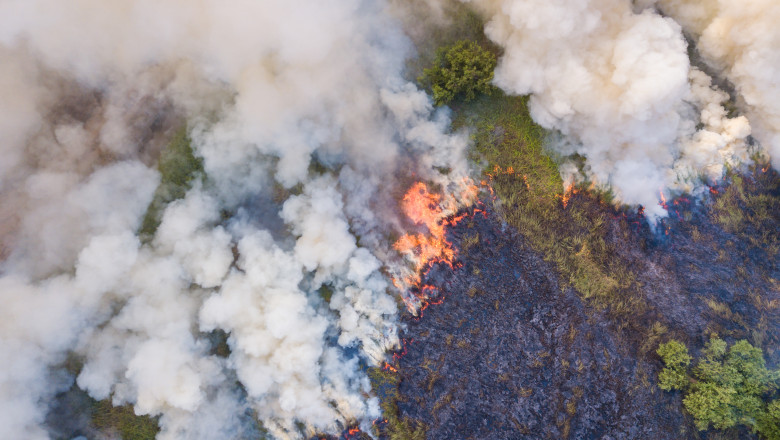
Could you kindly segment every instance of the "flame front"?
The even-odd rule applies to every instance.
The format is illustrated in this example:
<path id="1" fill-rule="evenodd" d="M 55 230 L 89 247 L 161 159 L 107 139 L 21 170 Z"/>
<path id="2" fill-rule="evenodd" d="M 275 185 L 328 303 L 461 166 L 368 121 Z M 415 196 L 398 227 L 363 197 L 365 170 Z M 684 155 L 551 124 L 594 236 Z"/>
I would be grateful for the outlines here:
<path id="1" fill-rule="evenodd" d="M 464 215 L 447 220 L 462 206 L 472 203 L 476 197 L 478 189 L 470 180 L 464 180 L 459 196 L 445 195 L 430 192 L 426 184 L 422 182 L 415 183 L 403 197 L 401 207 L 406 216 L 415 224 L 425 226 L 427 233 L 406 233 L 394 244 L 394 248 L 412 263 L 412 268 L 393 278 L 393 283 L 402 293 L 404 301 L 411 312 L 416 313 L 421 304 L 420 300 L 428 296 L 425 288 L 421 284 L 421 271 L 437 262 L 445 263 L 452 267 L 455 256 L 455 251 L 452 245 L 446 238 L 446 226 L 453 225 L 466 216 Z M 418 292 L 414 295 L 408 295 L 412 289 Z"/>
<path id="2" fill-rule="evenodd" d="M 395 243 L 394 248 L 403 254 L 411 261 L 415 263 L 415 272 L 419 271 L 432 261 L 438 259 L 450 261 L 454 258 L 454 252 L 450 243 L 446 240 L 443 220 L 446 215 L 442 206 L 442 197 L 437 194 L 430 193 L 424 183 L 418 182 L 407 192 L 403 199 L 402 208 L 407 217 L 415 223 L 426 226 L 429 233 L 405 234 Z M 416 280 L 419 281 L 419 273 Z"/>

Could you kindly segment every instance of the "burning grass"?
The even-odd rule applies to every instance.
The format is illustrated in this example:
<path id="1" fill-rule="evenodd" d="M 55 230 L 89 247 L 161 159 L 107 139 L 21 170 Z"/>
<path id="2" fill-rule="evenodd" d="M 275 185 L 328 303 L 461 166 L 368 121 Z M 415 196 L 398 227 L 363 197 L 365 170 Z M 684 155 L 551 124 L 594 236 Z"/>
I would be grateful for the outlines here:
<path id="1" fill-rule="evenodd" d="M 415 314 L 425 309 L 438 294 L 432 287 L 421 284 L 421 274 L 436 263 L 442 263 L 452 268 L 455 257 L 455 251 L 446 237 L 446 227 L 456 224 L 467 215 L 454 216 L 460 206 L 467 206 L 473 203 L 478 192 L 477 188 L 469 179 L 463 183 L 460 193 L 455 195 L 448 193 L 443 195 L 429 191 L 427 185 L 422 182 L 415 183 L 404 196 L 401 205 L 402 209 L 406 216 L 413 224 L 424 227 L 424 232 L 406 233 L 395 242 L 394 248 L 412 264 L 412 268 L 407 268 L 393 278 L 393 284 L 401 291 L 402 297 L 409 311 Z"/>

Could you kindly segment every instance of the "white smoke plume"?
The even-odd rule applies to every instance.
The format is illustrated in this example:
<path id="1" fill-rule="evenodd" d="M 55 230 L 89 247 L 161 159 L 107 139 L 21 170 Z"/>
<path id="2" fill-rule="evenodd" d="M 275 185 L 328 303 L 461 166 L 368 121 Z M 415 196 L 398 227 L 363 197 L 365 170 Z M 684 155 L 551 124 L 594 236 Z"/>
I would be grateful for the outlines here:
<path id="1" fill-rule="evenodd" d="M 737 102 L 750 119 L 754 136 L 769 151 L 774 168 L 780 169 L 780 86 L 778 80 L 780 76 L 780 29 L 776 26 L 780 19 L 780 4 L 770 0 L 754 0 L 739 2 L 712 0 L 703 1 L 661 0 L 654 3 L 663 13 L 673 17 L 694 40 L 697 49 L 709 66 L 725 77 L 732 83 L 739 98 Z"/>
<path id="2" fill-rule="evenodd" d="M 446 111 L 435 111 L 428 96 L 402 78 L 411 45 L 381 0 L 297 1 L 187 1 L 11 0 L 0 3 L 0 143 L 4 159 L 0 165 L 0 294 L 3 300 L 0 328 L 0 438 L 47 439 L 44 422 L 49 400 L 72 384 L 60 367 L 70 351 L 85 359 L 75 383 L 95 398 L 133 405 L 136 413 L 160 416 L 160 439 L 233 439 L 251 431 L 254 416 L 276 438 L 298 438 L 320 432 L 336 433 L 350 422 L 366 427 L 380 410 L 360 363 L 378 363 L 386 349 L 397 344 L 395 299 L 382 269 L 393 256 L 384 237 L 399 226 L 395 205 L 405 183 L 421 178 L 454 190 L 468 173 L 464 158 L 467 136 L 449 133 Z M 160 150 L 185 123 L 205 171 L 183 198 L 166 206 L 154 236 L 147 241 L 136 234 L 161 178 L 155 167 Z M 231 355 L 225 359 L 214 354 L 209 332 L 224 330 Z M 329 304 L 319 296 L 322 289 L 333 290 Z"/>
<path id="3" fill-rule="evenodd" d="M 488 17 L 485 34 L 505 50 L 495 73 L 495 83 L 509 94 L 531 94 L 530 107 L 532 117 L 544 127 L 561 131 L 568 141 L 556 147 L 565 155 L 577 153 L 586 158 L 585 174 L 593 183 L 611 187 L 622 202 L 645 205 L 652 219 L 666 214 L 658 204 L 661 191 L 694 189 L 700 179 L 718 180 L 726 165 L 749 162 L 747 138 L 752 130 L 746 117 L 728 118 L 721 103 L 729 97 L 712 86 L 710 77 L 690 65 L 682 29 L 678 23 L 648 8 L 637 13 L 629 0 L 475 0 L 471 2 Z M 567 183 L 577 178 L 574 167 L 567 165 L 561 168 Z"/>

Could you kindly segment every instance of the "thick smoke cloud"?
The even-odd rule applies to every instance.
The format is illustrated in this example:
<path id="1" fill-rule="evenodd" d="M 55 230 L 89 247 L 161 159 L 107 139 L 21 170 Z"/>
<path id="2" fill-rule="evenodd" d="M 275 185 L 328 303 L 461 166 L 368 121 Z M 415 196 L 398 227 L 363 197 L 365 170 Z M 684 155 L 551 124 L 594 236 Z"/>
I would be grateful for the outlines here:
<path id="1" fill-rule="evenodd" d="M 649 9 L 637 13 L 628 0 L 547 1 L 519 0 L 478 0 L 470 2 L 483 11 L 488 20 L 485 34 L 505 50 L 495 73 L 495 83 L 509 94 L 531 94 L 530 107 L 533 118 L 544 127 L 561 131 L 567 137 L 556 148 L 565 155 L 577 153 L 587 158 L 584 175 L 596 184 L 611 187 L 623 202 L 645 206 L 650 217 L 664 216 L 665 212 L 658 204 L 659 192 L 671 190 L 692 190 L 702 174 L 705 179 L 715 180 L 722 176 L 724 165 L 749 161 L 746 138 L 752 131 L 745 117 L 729 118 L 721 104 L 728 96 L 714 88 L 706 74 L 690 66 L 682 30 L 678 23 Z M 561 170 L 567 183 L 582 176 L 573 165 L 564 165 Z"/>
<path id="2" fill-rule="evenodd" d="M 694 40 L 698 51 L 711 68 L 723 75 L 732 83 L 738 96 L 738 103 L 750 119 L 754 135 L 770 153 L 774 167 L 780 169 L 780 87 L 777 82 L 780 77 L 780 29 L 776 26 L 780 19 L 780 4 L 769 0 L 755 0 L 740 2 L 733 2 L 713 0 L 703 1 L 663 0 L 654 3 L 664 13 L 674 18 Z"/>
<path id="3" fill-rule="evenodd" d="M 427 179 L 455 192 L 468 172 L 464 158 L 466 135 L 450 134 L 446 111 L 434 111 L 430 99 L 402 76 L 410 44 L 381 1 L 342 0 L 325 4 L 312 1 L 96 1 L 13 0 L 0 4 L 0 143 L 4 159 L 0 167 L 2 333 L 0 337 L 0 438 L 48 439 L 44 420 L 49 400 L 74 382 L 94 398 L 133 405 L 136 413 L 160 416 L 161 439 L 236 438 L 255 429 L 254 416 L 277 438 L 294 438 L 320 431 L 335 432 L 352 422 L 366 426 L 380 411 L 360 363 L 378 363 L 386 349 L 397 344 L 397 306 L 382 267 L 396 263 L 386 237 L 401 224 L 396 213 L 397 197 L 412 179 Z M 136 234 L 161 178 L 154 166 L 161 149 L 185 123 L 205 171 L 183 198 L 166 206 L 154 237 L 143 239 Z M 60 366 L 71 351 L 84 361 L 77 378 L 68 377 Z M 228 357 L 214 355 L 214 334 L 227 333 Z M 319 295 L 322 289 L 333 291 L 328 303 Z"/>

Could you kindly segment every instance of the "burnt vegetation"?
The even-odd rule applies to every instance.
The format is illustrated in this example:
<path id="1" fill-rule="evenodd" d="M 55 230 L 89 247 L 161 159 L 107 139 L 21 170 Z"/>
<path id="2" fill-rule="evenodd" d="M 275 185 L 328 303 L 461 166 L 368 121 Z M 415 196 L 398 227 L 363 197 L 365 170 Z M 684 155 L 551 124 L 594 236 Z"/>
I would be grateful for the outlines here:
<path id="1" fill-rule="evenodd" d="M 658 381 L 664 366 L 656 349 L 670 340 L 683 341 L 695 359 L 705 356 L 710 335 L 717 334 L 729 345 L 743 340 L 763 353 L 770 370 L 780 363 L 780 268 L 777 263 L 780 223 L 780 176 L 759 156 L 753 166 L 729 171 L 721 185 L 696 196 L 682 195 L 665 203 L 670 216 L 651 226 L 637 207 L 616 207 L 610 194 L 595 190 L 586 183 L 564 191 L 555 160 L 543 147 L 546 133 L 529 118 L 526 98 L 494 94 L 452 103 L 456 127 L 472 127 L 475 146 L 472 159 L 483 166 L 485 216 L 473 215 L 447 231 L 458 253 L 455 269 L 436 264 L 423 276 L 423 284 L 431 286 L 441 297 L 419 317 L 406 316 L 406 354 L 381 376 L 397 386 L 397 391 L 382 394 L 387 421 L 376 431 L 384 438 L 412 438 L 395 434 L 410 426 L 426 428 L 425 438 L 503 439 L 534 438 L 776 438 L 769 427 L 762 432 L 749 423 L 705 424 L 690 404 L 683 404 L 684 393 L 662 391 Z M 659 379 L 681 384 L 697 379 L 680 366 L 677 376 Z M 701 396 L 698 409 L 717 403 Z M 774 414 L 776 408 L 768 403 L 763 414 Z M 763 426 L 774 426 L 767 415 Z"/>

